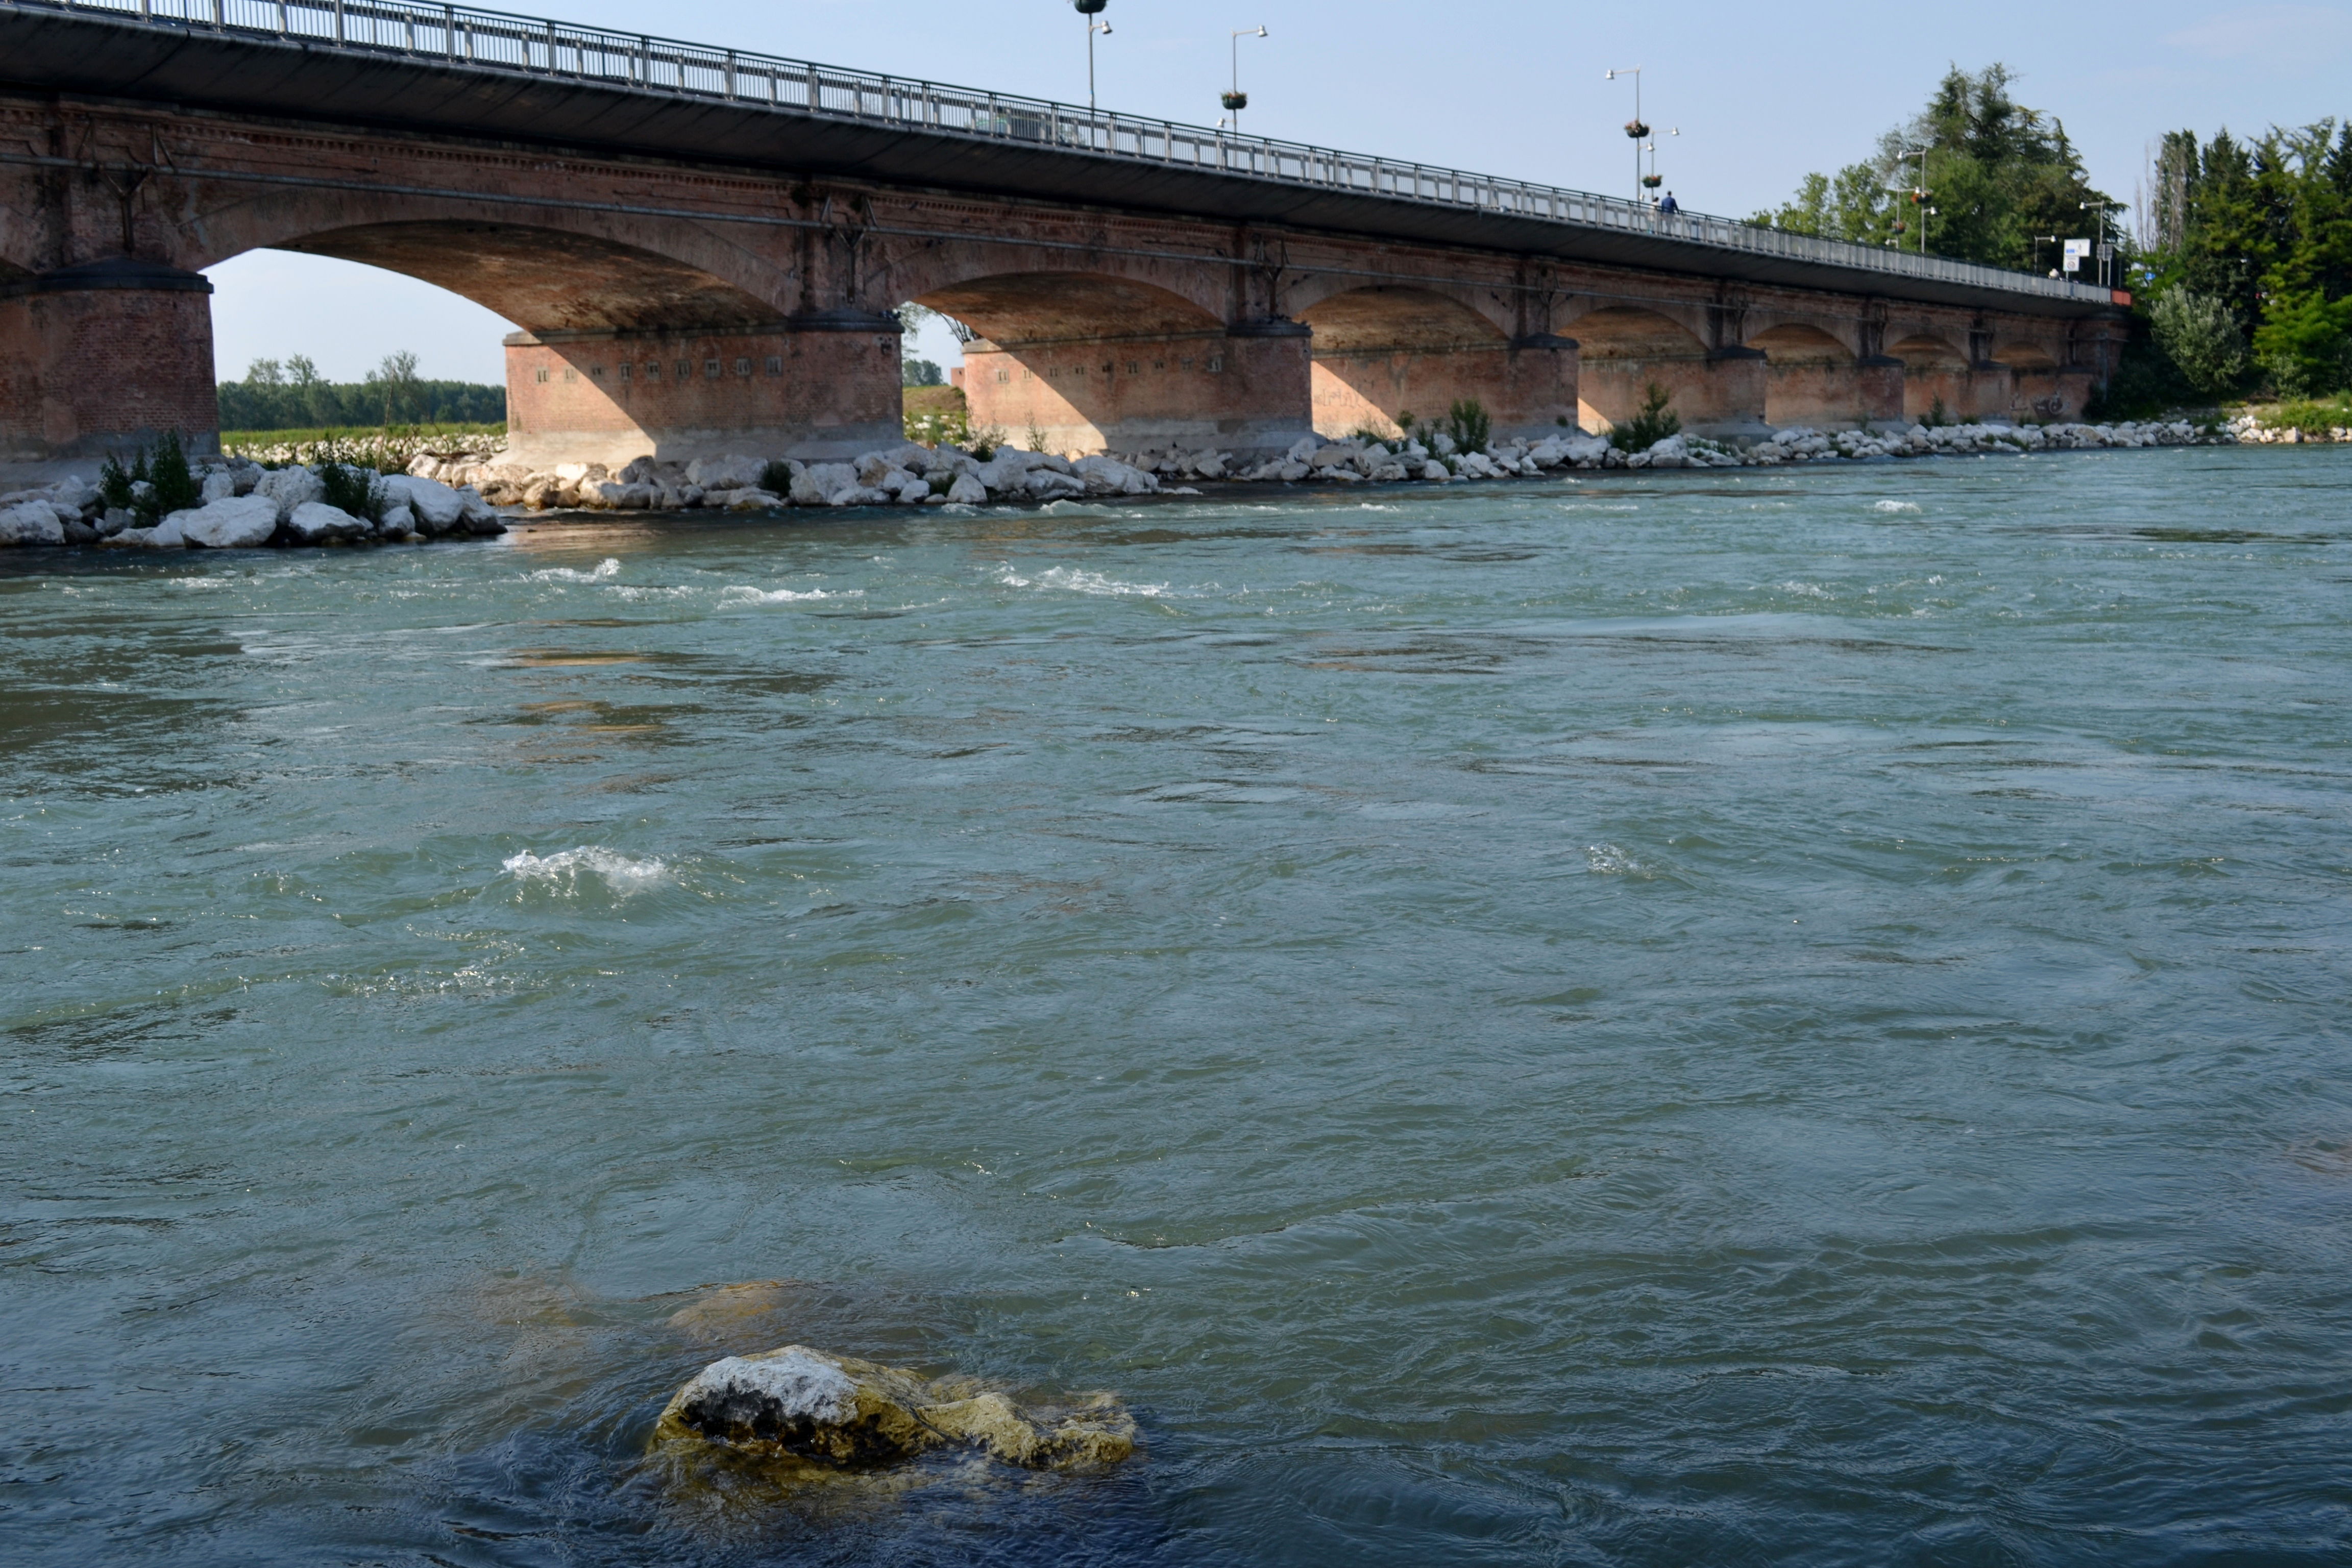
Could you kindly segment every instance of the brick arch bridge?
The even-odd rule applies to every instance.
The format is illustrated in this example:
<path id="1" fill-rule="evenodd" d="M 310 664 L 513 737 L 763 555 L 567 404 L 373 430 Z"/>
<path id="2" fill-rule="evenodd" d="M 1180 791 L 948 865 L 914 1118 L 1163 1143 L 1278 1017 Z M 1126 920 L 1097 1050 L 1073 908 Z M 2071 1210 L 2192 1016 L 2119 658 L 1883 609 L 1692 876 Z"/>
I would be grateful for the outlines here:
<path id="1" fill-rule="evenodd" d="M 1694 429 L 2078 412 L 2122 341 L 2120 298 L 2077 285 L 1778 234 L 1569 192 L 652 39 L 395 0 L 0 0 L 0 460 L 79 458 L 171 428 L 209 444 L 216 426 L 205 267 L 259 247 L 329 255 L 420 278 L 486 305 L 522 329 L 507 339 L 510 426 L 520 455 L 560 461 L 739 450 L 832 457 L 896 439 L 900 417 L 897 303 L 919 300 L 971 326 L 964 382 L 975 422 L 1064 449 L 1180 443 L 1252 452 L 1481 400 L 1503 434 L 1615 422 L 1659 385 Z"/>

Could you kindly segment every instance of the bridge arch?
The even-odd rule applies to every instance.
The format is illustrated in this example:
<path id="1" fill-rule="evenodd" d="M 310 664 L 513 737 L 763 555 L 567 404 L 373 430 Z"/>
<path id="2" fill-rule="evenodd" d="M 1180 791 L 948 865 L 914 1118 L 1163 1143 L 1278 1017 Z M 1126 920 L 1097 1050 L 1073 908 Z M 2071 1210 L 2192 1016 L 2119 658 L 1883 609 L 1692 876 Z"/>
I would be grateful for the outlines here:
<path id="1" fill-rule="evenodd" d="M 1654 384 L 1669 394 L 1671 406 L 1689 424 L 1713 414 L 1706 345 L 1692 330 L 1667 314 L 1640 307 L 1613 305 L 1592 308 L 1574 317 L 1568 327 L 1580 347 L 1579 422 L 1590 428 L 1605 429 L 1627 420 L 1643 405 Z"/>
<path id="2" fill-rule="evenodd" d="M 1818 324 L 1786 321 L 1750 335 L 1745 346 L 1766 354 L 1764 418 L 1769 425 L 1842 427 L 1863 424 L 1878 412 L 1857 369 L 1857 356 L 1848 344 Z"/>
<path id="3" fill-rule="evenodd" d="M 1262 447 L 1276 437 L 1299 434 L 1307 388 L 1306 328 L 1291 322 L 1232 323 L 1199 296 L 1124 270 L 1050 269 L 963 273 L 910 295 L 914 301 L 957 319 L 979 334 L 964 346 L 963 386 L 971 425 L 1014 445 L 1058 452 L 1108 450 L 1133 453 L 1157 447 Z"/>
<path id="4" fill-rule="evenodd" d="M 1549 337 L 1517 342 L 1484 310 L 1450 289 L 1381 283 L 1335 289 L 1301 312 L 1313 335 L 1312 384 L 1315 426 L 1325 437 L 1342 437 L 1367 428 L 1386 437 L 1399 434 L 1404 416 L 1441 422 L 1456 401 L 1475 400 L 1485 408 L 1497 436 L 1536 435 L 1575 421 L 1575 345 Z"/>

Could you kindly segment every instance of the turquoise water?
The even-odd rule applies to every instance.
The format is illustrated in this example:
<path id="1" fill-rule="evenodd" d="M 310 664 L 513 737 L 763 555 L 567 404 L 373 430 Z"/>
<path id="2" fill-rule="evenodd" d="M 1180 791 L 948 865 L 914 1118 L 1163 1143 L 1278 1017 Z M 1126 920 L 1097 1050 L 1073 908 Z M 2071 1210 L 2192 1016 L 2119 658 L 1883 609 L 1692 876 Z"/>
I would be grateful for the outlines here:
<path id="1" fill-rule="evenodd" d="M 538 527 L 499 542 L 406 551 L 7 560 L 2 576 L 5 1206 L 0 1238 L 0 1552 L 15 1563 L 2340 1563 L 2352 1548 L 2352 1088 L 2347 1088 L 2352 453 L 2183 449 L 987 513 Z M 927 1468 L 902 1494 L 823 1504 L 678 1492 L 640 1459 L 667 1392 L 710 1358 L 793 1342 L 1044 1390 L 1115 1389 L 1142 1422 L 1144 1456 L 1100 1478 Z"/>

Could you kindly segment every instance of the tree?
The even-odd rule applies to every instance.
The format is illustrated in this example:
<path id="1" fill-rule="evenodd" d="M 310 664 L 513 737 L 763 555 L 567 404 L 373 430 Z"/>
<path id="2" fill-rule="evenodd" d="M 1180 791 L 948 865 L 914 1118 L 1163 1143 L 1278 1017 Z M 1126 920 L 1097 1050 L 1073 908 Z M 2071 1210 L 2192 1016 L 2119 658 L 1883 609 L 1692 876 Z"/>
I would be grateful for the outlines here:
<path id="1" fill-rule="evenodd" d="M 2234 385 L 2244 370 L 2247 357 L 2245 338 L 2225 303 L 2179 283 L 2157 297 L 2149 312 L 2157 342 L 2196 388 L 2210 394 L 2221 394 Z"/>
<path id="2" fill-rule="evenodd" d="M 367 374 L 366 384 L 377 389 L 382 401 L 382 422 L 386 427 L 396 422 L 413 422 L 421 416 L 417 354 L 408 351 L 400 351 L 387 355 L 377 369 Z"/>
<path id="3" fill-rule="evenodd" d="M 1973 74 L 1951 68 L 1919 116 L 1883 135 L 1874 158 L 1843 168 L 1835 177 L 1808 175 L 1791 202 L 1757 220 L 1794 231 L 1864 243 L 1917 245 L 1919 223 L 1927 225 L 1927 248 L 1934 253 L 2021 269 L 2035 266 L 2034 234 L 2080 235 L 2105 217 L 2105 195 L 2089 185 L 2078 154 L 2059 120 L 2017 103 L 2009 92 L 2013 74 L 1997 63 Z M 1924 155 L 1924 199 L 1912 199 L 1918 190 Z"/>

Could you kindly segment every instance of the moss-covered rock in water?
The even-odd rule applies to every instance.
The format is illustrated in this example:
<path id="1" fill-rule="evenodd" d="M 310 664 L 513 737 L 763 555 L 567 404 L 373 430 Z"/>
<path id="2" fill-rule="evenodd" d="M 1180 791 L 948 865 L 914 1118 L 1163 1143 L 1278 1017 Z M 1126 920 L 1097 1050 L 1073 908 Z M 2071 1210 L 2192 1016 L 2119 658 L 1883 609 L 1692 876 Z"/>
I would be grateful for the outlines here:
<path id="1" fill-rule="evenodd" d="M 929 1450 L 956 1445 L 976 1447 L 1002 1461 L 1027 1468 L 1055 1469 L 1115 1463 L 1133 1454 L 1135 1427 L 1129 1415 L 1109 1395 L 1094 1395 L 1068 1407 L 1026 1410 L 1005 1394 L 966 1379 L 929 1380 L 899 1369 L 793 1345 L 752 1356 L 726 1358 L 707 1367 L 675 1394 L 656 1426 L 656 1444 L 711 1444 L 729 1451 L 828 1470 L 868 1470 L 910 1459 Z"/>

